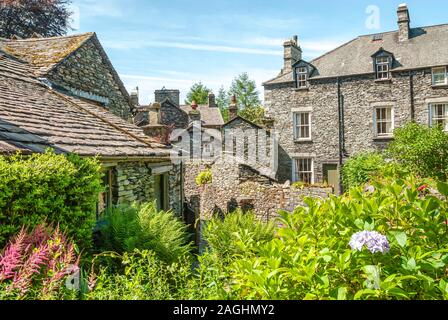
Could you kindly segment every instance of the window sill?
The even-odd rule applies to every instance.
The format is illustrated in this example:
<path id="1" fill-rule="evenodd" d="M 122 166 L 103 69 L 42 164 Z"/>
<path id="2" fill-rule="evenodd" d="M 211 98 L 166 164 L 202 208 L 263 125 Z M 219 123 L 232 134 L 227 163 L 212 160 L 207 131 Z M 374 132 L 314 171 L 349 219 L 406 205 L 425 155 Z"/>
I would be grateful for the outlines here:
<path id="1" fill-rule="evenodd" d="M 432 87 L 434 89 L 448 89 L 448 84 L 439 84 L 437 85 L 433 84 Z"/>
<path id="2" fill-rule="evenodd" d="M 392 135 L 388 135 L 386 136 L 377 136 L 372 139 L 375 141 L 386 141 L 393 140 L 394 138 L 394 136 Z"/>
<path id="3" fill-rule="evenodd" d="M 302 87 L 300 88 L 295 88 L 295 91 L 309 91 L 309 87 Z"/>
<path id="4" fill-rule="evenodd" d="M 392 78 L 387 78 L 389 79 L 375 79 L 375 83 L 390 83 L 392 82 Z"/>
<path id="5" fill-rule="evenodd" d="M 307 139 L 294 139 L 294 142 L 297 143 L 312 143 L 313 141 L 313 139 L 311 138 Z"/>

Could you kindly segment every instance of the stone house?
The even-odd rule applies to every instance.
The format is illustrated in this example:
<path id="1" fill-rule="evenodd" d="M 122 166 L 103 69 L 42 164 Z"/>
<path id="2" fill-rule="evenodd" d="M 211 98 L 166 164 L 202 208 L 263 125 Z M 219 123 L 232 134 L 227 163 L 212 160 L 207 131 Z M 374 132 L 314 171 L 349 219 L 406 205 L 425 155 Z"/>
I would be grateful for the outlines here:
<path id="1" fill-rule="evenodd" d="M 86 34 L 78 36 L 47 38 L 38 38 L 23 40 L 0 40 L 0 153 L 7 155 L 20 151 L 26 154 L 43 152 L 49 147 L 60 153 L 75 153 L 84 157 L 98 157 L 103 169 L 105 190 L 99 197 L 99 213 L 106 207 L 115 204 L 157 200 L 160 209 L 171 209 L 180 215 L 182 211 L 183 193 L 180 182 L 183 176 L 180 168 L 172 163 L 169 148 L 155 141 L 144 134 L 142 130 L 127 120 L 131 118 L 131 105 L 129 96 L 117 74 L 94 34 Z"/>
<path id="2" fill-rule="evenodd" d="M 264 83 L 267 114 L 275 120 L 275 127 L 280 140 L 278 180 L 283 181 L 289 180 L 310 183 L 327 182 L 335 186 L 338 192 L 340 184 L 339 172 L 346 159 L 361 151 L 383 149 L 393 138 L 393 130 L 412 120 L 428 125 L 442 124 L 448 130 L 448 25 L 411 28 L 409 10 L 405 4 L 398 7 L 398 31 L 361 36 L 311 61 L 304 61 L 297 36 L 284 43 L 284 67 L 277 77 Z"/>

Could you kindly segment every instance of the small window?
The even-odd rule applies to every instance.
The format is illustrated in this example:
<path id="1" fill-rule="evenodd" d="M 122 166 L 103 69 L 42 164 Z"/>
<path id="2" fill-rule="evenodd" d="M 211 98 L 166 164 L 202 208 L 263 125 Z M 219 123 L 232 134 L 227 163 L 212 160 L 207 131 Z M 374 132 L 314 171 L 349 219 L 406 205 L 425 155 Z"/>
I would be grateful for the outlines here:
<path id="1" fill-rule="evenodd" d="M 390 67 L 390 61 L 389 57 L 379 57 L 377 58 L 376 59 L 376 71 L 377 79 L 380 80 L 386 80 L 390 78 L 389 65 Z"/>
<path id="2" fill-rule="evenodd" d="M 306 67 L 300 67 L 296 69 L 297 77 L 297 84 L 298 88 L 306 88 L 308 87 L 307 82 L 308 75 L 308 71 Z"/>
<path id="3" fill-rule="evenodd" d="M 447 67 L 441 67 L 440 68 L 436 68 L 432 69 L 432 79 L 433 85 L 447 85 L 448 83 Z"/>
<path id="4" fill-rule="evenodd" d="M 379 107 L 375 109 L 375 128 L 376 132 L 375 132 L 378 137 L 385 136 L 389 136 L 393 135 L 394 125 L 394 121 L 393 108 L 391 107 Z"/>
<path id="5" fill-rule="evenodd" d="M 299 113 L 294 113 L 294 139 L 298 140 L 305 139 L 311 139 L 311 114 L 308 112 L 297 112 Z"/>
<path id="6" fill-rule="evenodd" d="M 431 114 L 432 112 L 431 119 L 431 125 L 434 126 L 440 126 L 446 131 L 448 131 L 448 103 L 444 103 L 446 104 L 435 104 L 431 106 Z"/>
<path id="7" fill-rule="evenodd" d="M 303 158 L 299 159 L 295 159 L 294 162 L 294 182 L 301 182 L 305 183 L 310 184 L 314 183 L 313 159 L 309 158 Z"/>

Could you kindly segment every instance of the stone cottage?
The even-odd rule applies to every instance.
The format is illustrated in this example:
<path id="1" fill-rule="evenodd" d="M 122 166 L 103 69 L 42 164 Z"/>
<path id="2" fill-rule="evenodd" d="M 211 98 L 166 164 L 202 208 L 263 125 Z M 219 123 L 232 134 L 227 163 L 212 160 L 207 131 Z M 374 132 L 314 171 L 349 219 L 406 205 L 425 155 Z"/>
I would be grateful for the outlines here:
<path id="1" fill-rule="evenodd" d="M 280 142 L 278 179 L 282 181 L 327 182 L 335 186 L 340 186 L 339 171 L 345 160 L 358 152 L 372 149 L 381 151 L 393 138 L 393 130 L 412 120 L 428 125 L 442 125 L 448 130 L 448 25 L 411 28 L 408 6 L 404 4 L 398 7 L 398 31 L 361 36 L 311 61 L 304 61 L 297 36 L 284 43 L 284 67 L 277 77 L 264 83 L 267 114 L 274 119 Z"/>
<path id="2" fill-rule="evenodd" d="M 145 135 L 142 130 L 125 119 L 131 119 L 131 105 L 129 96 L 117 74 L 101 46 L 95 34 L 91 33 L 85 35 L 50 38 L 36 38 L 24 40 L 0 40 L 0 153 L 6 155 L 19 151 L 26 153 L 42 153 L 49 147 L 60 153 L 75 153 L 85 157 L 98 157 L 104 170 L 105 192 L 100 195 L 99 211 L 110 205 L 121 203 L 142 202 L 156 200 L 160 209 L 173 209 L 176 213 L 181 214 L 183 197 L 180 181 L 182 176 L 179 167 L 172 164 L 169 149 Z"/>

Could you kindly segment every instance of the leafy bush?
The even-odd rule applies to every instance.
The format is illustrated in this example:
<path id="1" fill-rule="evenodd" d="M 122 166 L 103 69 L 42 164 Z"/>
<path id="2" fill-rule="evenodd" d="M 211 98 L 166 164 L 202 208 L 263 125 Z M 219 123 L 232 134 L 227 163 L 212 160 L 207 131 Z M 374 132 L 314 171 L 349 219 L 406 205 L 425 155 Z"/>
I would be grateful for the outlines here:
<path id="1" fill-rule="evenodd" d="M 49 151 L 44 154 L 37 154 L 27 157 L 18 155 L 10 157 L 0 157 L 0 246 L 4 246 L 10 237 L 18 233 L 23 225 L 33 227 L 46 221 L 60 225 L 61 229 L 66 230 L 69 237 L 73 238 L 78 244 L 84 247 L 91 247 L 92 235 L 92 229 L 95 223 L 95 213 L 98 194 L 101 190 L 101 182 L 100 167 L 96 159 L 82 159 L 75 155 L 57 155 Z"/>
<path id="2" fill-rule="evenodd" d="M 397 161 L 401 163 L 410 170 L 421 177 L 427 177 L 436 178 L 442 181 L 446 181 L 448 172 L 448 134 L 444 132 L 442 127 L 429 127 L 412 122 L 401 128 L 395 130 L 394 134 L 395 138 L 393 143 L 388 147 L 388 154 Z"/>
<path id="3" fill-rule="evenodd" d="M 221 263 L 233 258 L 239 254 L 246 254 L 255 244 L 267 242 L 273 239 L 275 226 L 273 222 L 266 223 L 261 221 L 252 213 L 243 213 L 240 209 L 235 212 L 227 215 L 225 219 L 215 218 L 207 223 L 203 231 L 203 238 L 207 243 L 208 249 L 217 255 L 220 262 Z"/>
<path id="4" fill-rule="evenodd" d="M 199 186 L 201 186 L 212 183 L 212 179 L 213 179 L 211 170 L 206 170 L 202 172 L 196 177 L 196 184 Z"/>
<path id="5" fill-rule="evenodd" d="M 342 169 L 342 178 L 344 186 L 347 190 L 351 187 L 358 187 L 368 182 L 373 176 L 377 175 L 380 170 L 387 164 L 382 154 L 375 152 L 368 152 L 366 153 L 361 153 L 349 159 L 344 165 Z"/>
<path id="6" fill-rule="evenodd" d="M 176 261 L 181 257 L 186 255 L 190 251 L 191 246 L 188 242 L 188 237 L 187 228 L 183 222 L 171 212 L 158 211 L 156 203 L 155 202 L 137 206 L 119 206 L 108 211 L 102 224 L 101 232 L 102 248 L 107 251 L 114 251 L 120 254 L 127 253 L 131 253 L 136 249 L 153 251 L 162 260 L 166 262 L 171 262 Z"/>
<path id="7" fill-rule="evenodd" d="M 185 287 L 189 285 L 187 280 L 191 277 L 191 268 L 190 261 L 185 257 L 179 261 L 168 264 L 160 260 L 154 252 L 145 250 L 141 251 L 137 249 L 133 252 L 114 257 L 124 266 L 124 271 L 120 273 L 112 273 L 106 268 L 102 268 L 94 281 L 95 285 L 93 289 L 90 293 L 86 294 L 85 299 L 92 300 L 159 300 L 182 299 L 186 292 Z M 193 291 L 199 289 L 191 288 Z"/>
<path id="8" fill-rule="evenodd" d="M 433 181 L 420 182 L 414 178 L 404 180 L 388 179 L 372 182 L 373 189 L 363 194 L 362 189 L 353 188 L 349 194 L 324 200 L 306 199 L 306 207 L 299 207 L 291 214 L 283 212 L 281 222 L 283 227 L 279 228 L 273 240 L 253 246 L 251 252 L 236 259 L 227 270 L 228 278 L 225 282 L 230 288 L 231 299 L 418 299 L 448 299 L 447 269 L 448 265 L 448 221 L 447 208 L 448 184 L 439 183 L 436 190 Z M 390 248 L 382 253 L 373 253 L 365 249 L 359 251 L 349 248 L 356 238 L 352 236 L 364 230 L 375 231 L 387 237 Z M 369 247 L 372 251 L 377 243 L 370 243 Z"/>
<path id="9" fill-rule="evenodd" d="M 64 283 L 67 276 L 78 270 L 78 259 L 76 256 L 75 247 L 58 228 L 52 230 L 43 225 L 38 225 L 32 233 L 27 233 L 24 229 L 15 237 L 4 250 L 0 258 L 0 300 L 7 299 L 58 299 L 70 296 L 68 291 L 64 290 Z"/>

